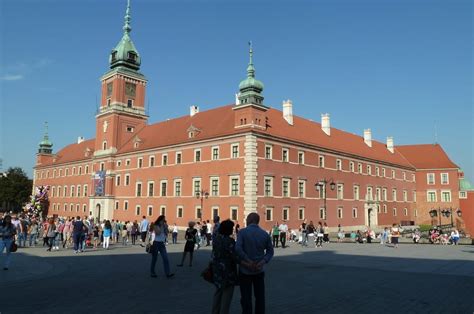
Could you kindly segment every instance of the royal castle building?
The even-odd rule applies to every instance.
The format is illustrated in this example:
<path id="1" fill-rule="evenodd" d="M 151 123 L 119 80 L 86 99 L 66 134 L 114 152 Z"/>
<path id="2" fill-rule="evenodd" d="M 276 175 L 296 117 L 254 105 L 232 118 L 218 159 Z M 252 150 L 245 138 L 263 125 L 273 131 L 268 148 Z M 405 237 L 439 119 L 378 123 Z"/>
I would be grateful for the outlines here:
<path id="1" fill-rule="evenodd" d="M 332 227 L 342 225 L 346 230 L 397 223 L 431 223 L 434 218 L 428 214 L 434 207 L 460 209 L 459 167 L 453 163 L 439 145 L 396 146 L 390 136 L 384 144 L 374 140 L 369 128 L 360 137 L 332 127 L 329 114 L 322 115 L 320 124 L 294 115 L 291 100 L 284 101 L 281 110 L 270 107 L 263 99 L 264 84 L 256 78 L 251 46 L 246 77 L 241 81 L 235 103 L 201 112 L 197 106 L 192 106 L 188 115 L 149 125 L 145 107 L 147 78 L 141 71 L 141 56 L 131 40 L 130 8 L 128 4 L 122 38 L 109 55 L 110 68 L 101 78 L 102 94 L 96 120 L 96 137 L 86 140 L 82 138 L 54 153 L 47 134 L 39 146 L 34 173 L 34 185 L 49 185 L 49 214 L 62 216 L 91 215 L 100 219 L 137 220 L 144 215 L 153 219 L 164 213 L 169 223 L 185 226 L 189 220 L 212 219 L 214 215 L 242 222 L 250 212 L 259 212 L 263 227 L 268 229 L 273 223 L 287 220 L 291 229 L 299 226 L 304 220 L 325 221 Z M 461 224 L 463 219 L 456 215 L 456 223 Z"/>

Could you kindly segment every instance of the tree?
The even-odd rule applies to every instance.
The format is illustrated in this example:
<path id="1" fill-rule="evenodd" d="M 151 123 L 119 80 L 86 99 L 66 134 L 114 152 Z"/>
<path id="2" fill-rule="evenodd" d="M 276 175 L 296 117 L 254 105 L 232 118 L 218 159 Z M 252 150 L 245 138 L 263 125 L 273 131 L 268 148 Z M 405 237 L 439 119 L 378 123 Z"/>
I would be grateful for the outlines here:
<path id="1" fill-rule="evenodd" d="M 26 174 L 22 169 L 18 167 L 9 168 L 6 173 L 0 175 L 0 205 L 3 210 L 16 212 L 21 211 L 22 207 L 30 198 L 31 193 L 32 189 L 32 180 L 28 178 Z"/>

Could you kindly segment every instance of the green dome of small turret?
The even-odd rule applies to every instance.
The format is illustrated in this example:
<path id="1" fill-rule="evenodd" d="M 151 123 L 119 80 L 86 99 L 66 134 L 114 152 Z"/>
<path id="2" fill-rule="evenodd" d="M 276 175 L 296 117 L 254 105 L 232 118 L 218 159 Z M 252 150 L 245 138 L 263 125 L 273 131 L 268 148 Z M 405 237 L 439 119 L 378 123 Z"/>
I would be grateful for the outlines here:
<path id="1" fill-rule="evenodd" d="M 250 47 L 249 51 L 250 59 L 249 64 L 247 68 L 247 78 L 241 81 L 239 85 L 239 104 L 250 104 L 263 105 L 263 101 L 264 97 L 261 94 L 264 88 L 264 84 L 260 81 L 255 78 L 255 69 L 253 65 L 253 51 L 252 46 L 250 41 L 249 43 Z"/>
<path id="2" fill-rule="evenodd" d="M 48 131 L 48 126 L 46 121 L 45 124 L 45 131 L 43 139 L 39 144 L 38 153 L 47 154 L 51 154 L 53 145 L 51 141 L 49 140 Z"/>

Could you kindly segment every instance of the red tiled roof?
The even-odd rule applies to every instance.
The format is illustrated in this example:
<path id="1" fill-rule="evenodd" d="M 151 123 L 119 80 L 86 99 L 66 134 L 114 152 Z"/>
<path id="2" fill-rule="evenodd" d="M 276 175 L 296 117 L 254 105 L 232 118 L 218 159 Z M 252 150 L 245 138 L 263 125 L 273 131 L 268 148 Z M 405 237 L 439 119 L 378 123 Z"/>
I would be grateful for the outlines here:
<path id="1" fill-rule="evenodd" d="M 415 167 L 397 150 L 393 153 L 389 152 L 385 144 L 372 140 L 372 148 L 366 145 L 362 136 L 359 136 L 331 127 L 331 135 L 327 136 L 322 130 L 320 124 L 294 115 L 294 124 L 290 125 L 284 120 L 282 111 L 270 108 L 267 112 L 269 127 L 265 130 L 258 130 L 257 132 L 331 150 L 411 168 Z M 234 114 L 233 105 L 228 105 L 198 113 L 191 117 L 189 115 L 149 125 L 140 130 L 136 135 L 141 141 L 138 149 L 134 148 L 133 138 L 118 150 L 118 154 L 190 142 L 248 132 L 248 128 L 234 129 Z M 83 154 L 88 146 L 93 154 L 95 138 L 78 144 L 68 145 L 57 153 L 57 163 L 89 159 Z M 188 128 L 192 126 L 200 130 L 199 134 L 193 138 L 188 138 Z"/>
<path id="2" fill-rule="evenodd" d="M 439 144 L 421 144 L 419 145 L 409 145 L 397 146 L 396 149 L 412 164 L 419 169 L 437 169 L 456 168 L 460 168 L 450 160 L 448 156 L 443 149 Z"/>

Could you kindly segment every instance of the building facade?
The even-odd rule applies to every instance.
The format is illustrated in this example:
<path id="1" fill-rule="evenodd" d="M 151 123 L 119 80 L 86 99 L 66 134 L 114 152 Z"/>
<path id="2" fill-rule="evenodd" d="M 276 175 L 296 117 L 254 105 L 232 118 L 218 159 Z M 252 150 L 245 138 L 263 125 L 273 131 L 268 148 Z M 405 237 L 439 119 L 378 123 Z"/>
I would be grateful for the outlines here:
<path id="1" fill-rule="evenodd" d="M 144 105 L 148 79 L 140 72 L 141 58 L 131 39 L 130 10 L 128 5 L 126 13 L 122 39 L 110 54 L 110 69 L 101 77 L 102 91 L 100 108 L 96 118 L 96 138 L 87 140 L 82 138 L 54 153 L 47 134 L 40 144 L 34 172 L 34 185 L 50 185 L 50 201 L 49 214 L 62 216 L 91 215 L 99 219 L 138 220 L 143 215 L 153 218 L 165 213 L 169 222 L 185 226 L 189 220 L 211 219 L 216 215 L 243 223 L 248 213 L 259 212 L 262 226 L 268 229 L 273 223 L 288 220 L 290 228 L 297 228 L 304 220 L 326 221 L 330 227 L 344 226 L 346 230 L 403 223 L 424 222 L 426 217 L 419 207 L 430 187 L 422 184 L 426 169 L 418 169 L 394 143 L 390 136 L 385 144 L 372 140 L 371 129 L 365 129 L 362 137 L 331 127 L 329 114 L 323 114 L 319 123 L 293 115 L 293 103 L 288 100 L 283 102 L 282 110 L 273 109 L 264 104 L 263 83 L 256 79 L 251 46 L 246 78 L 240 83 L 236 103 L 201 112 L 197 106 L 191 106 L 189 115 L 149 125 Z M 451 181 L 439 188 L 440 198 L 446 186 L 451 190 L 450 201 L 454 207 L 459 203 L 455 184 L 454 169 L 435 171 L 437 180 L 447 171 Z"/>

